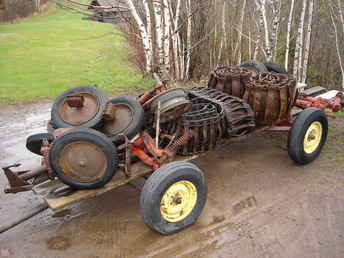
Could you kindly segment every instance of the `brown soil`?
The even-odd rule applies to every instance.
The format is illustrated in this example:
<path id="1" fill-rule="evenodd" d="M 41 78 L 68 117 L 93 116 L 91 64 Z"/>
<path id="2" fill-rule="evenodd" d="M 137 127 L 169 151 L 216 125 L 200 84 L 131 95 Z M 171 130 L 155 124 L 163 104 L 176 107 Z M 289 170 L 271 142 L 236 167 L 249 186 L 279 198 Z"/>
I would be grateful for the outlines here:
<path id="1" fill-rule="evenodd" d="M 72 206 L 72 215 L 65 218 L 51 218 L 51 211 L 47 211 L 7 232 L 0 235 L 0 257 L 170 257 L 343 257 L 344 249 L 344 118 L 330 120 L 331 126 L 329 139 L 323 153 L 318 160 L 307 166 L 297 166 L 289 158 L 286 151 L 286 136 L 281 134 L 258 133 L 221 148 L 195 162 L 205 173 L 209 190 L 208 199 L 205 210 L 196 224 L 180 233 L 166 237 L 153 232 L 145 226 L 139 213 L 139 192 L 130 186 L 124 186 L 97 198 Z M 49 101 L 42 104 L 3 108 L 0 112 L 0 166 L 20 161 L 30 168 L 38 162 L 39 158 L 25 150 L 25 139 L 28 134 L 44 131 L 45 122 L 49 117 Z M 30 193 L 7 195 L 0 193 L 0 224 L 5 225 L 17 219 L 41 202 L 39 198 Z M 0 188 L 4 188 L 6 184 L 4 176 L 0 174 Z"/>

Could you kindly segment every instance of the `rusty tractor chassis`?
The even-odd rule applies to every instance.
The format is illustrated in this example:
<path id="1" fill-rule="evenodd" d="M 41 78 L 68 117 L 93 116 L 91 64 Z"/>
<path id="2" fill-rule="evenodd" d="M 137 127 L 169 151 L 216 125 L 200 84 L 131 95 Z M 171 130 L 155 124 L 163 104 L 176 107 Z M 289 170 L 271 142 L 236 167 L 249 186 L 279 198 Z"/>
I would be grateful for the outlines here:
<path id="1" fill-rule="evenodd" d="M 5 193 L 17 193 L 31 190 L 36 194 L 42 197 L 50 208 L 55 212 L 59 212 L 66 207 L 78 202 L 95 197 L 121 186 L 127 184 L 136 179 L 141 178 L 146 178 L 155 171 L 158 167 L 151 158 L 138 148 L 129 148 L 130 144 L 136 146 L 126 138 L 125 144 L 119 147 L 125 150 L 125 156 L 124 161 L 120 166 L 119 171 L 122 173 L 116 173 L 110 182 L 106 184 L 103 188 L 87 190 L 75 190 L 64 184 L 52 175 L 51 169 L 43 165 L 34 170 L 16 171 L 12 168 L 18 168 L 22 164 L 16 164 L 2 168 L 8 180 L 10 187 L 4 190 Z M 263 126 L 251 132 L 264 131 L 288 132 L 292 125 L 294 116 L 302 110 L 297 108 L 291 111 L 290 116 L 290 120 L 271 126 Z M 186 156 L 170 154 L 171 159 L 164 162 L 175 161 L 191 161 L 205 154 L 204 153 Z M 155 142 L 147 135 L 143 134 L 143 137 L 138 138 L 139 142 L 145 139 L 146 143 L 153 152 L 160 152 L 154 148 Z M 142 161 L 131 164 L 130 155 L 131 150 L 141 157 Z M 42 146 L 43 160 L 47 160 L 49 143 L 47 142 Z M 234 139 L 223 139 L 216 143 L 217 146 L 230 143 Z"/>
<path id="2" fill-rule="evenodd" d="M 190 161 L 199 157 L 219 146 L 230 142 L 237 138 L 244 137 L 253 132 L 262 131 L 289 132 L 293 126 L 297 114 L 301 113 L 303 109 L 310 106 L 309 102 L 315 101 L 306 97 L 299 98 L 295 80 L 287 76 L 268 73 L 253 74 L 241 67 L 227 68 L 220 67 L 213 72 L 209 81 L 208 87 L 198 87 L 186 91 L 189 99 L 184 98 L 185 90 L 181 89 L 169 89 L 166 84 L 158 79 L 157 85 L 150 91 L 138 97 L 136 102 L 140 103 L 145 112 L 152 114 L 148 119 L 149 128 L 130 138 L 124 134 L 118 134 L 116 139 L 122 143 L 117 146 L 119 156 L 118 173 L 115 173 L 111 180 L 102 187 L 97 189 L 83 189 L 79 190 L 62 183 L 54 174 L 49 157 L 49 153 L 54 139 L 44 139 L 38 151 L 42 157 L 42 164 L 39 168 L 29 171 L 17 171 L 18 164 L 2 168 L 8 180 L 10 188 L 4 189 L 5 193 L 17 193 L 31 190 L 44 199 L 48 207 L 55 212 L 60 212 L 68 206 L 87 199 L 95 197 L 140 178 L 146 179 L 164 165 L 176 161 Z M 96 99 L 86 94 L 73 94 L 67 96 L 63 106 L 66 110 L 81 109 L 88 103 L 92 108 L 91 112 L 96 113 L 100 106 Z M 108 102 L 104 108 L 102 119 L 106 122 L 111 121 L 112 130 L 117 130 L 118 123 L 116 115 L 117 110 L 125 117 L 127 111 L 125 107 L 116 105 Z M 51 132 L 56 139 L 71 129 L 62 128 L 55 130 L 50 128 Z M 68 112 L 62 113 L 67 114 L 66 119 L 70 119 Z M 258 104 L 254 102 L 258 99 Z"/>
<path id="3" fill-rule="evenodd" d="M 14 165 L 2 168 L 9 181 L 10 188 L 3 190 L 7 193 L 15 193 L 32 190 L 36 194 L 42 197 L 51 209 L 55 212 L 59 212 L 66 207 L 78 202 L 95 197 L 121 186 L 129 183 L 139 178 L 145 178 L 154 172 L 154 169 L 148 165 L 142 162 L 138 162 L 128 167 L 123 166 L 119 169 L 122 173 L 116 173 L 112 180 L 102 188 L 89 190 L 75 190 L 64 184 L 56 178 L 52 180 L 39 183 L 36 182 L 30 183 L 30 180 L 47 172 L 47 169 L 43 166 L 31 171 L 22 171 L 14 172 L 12 168 L 19 167 L 21 164 L 14 164 Z M 287 122 L 284 124 L 256 129 L 256 131 L 264 131 L 264 130 L 280 132 L 288 132 L 291 127 L 291 123 Z M 197 155 L 185 156 L 178 155 L 172 160 L 177 161 L 190 161 L 200 157 L 206 153 Z M 231 139 L 223 139 L 219 145 L 230 143 Z"/>

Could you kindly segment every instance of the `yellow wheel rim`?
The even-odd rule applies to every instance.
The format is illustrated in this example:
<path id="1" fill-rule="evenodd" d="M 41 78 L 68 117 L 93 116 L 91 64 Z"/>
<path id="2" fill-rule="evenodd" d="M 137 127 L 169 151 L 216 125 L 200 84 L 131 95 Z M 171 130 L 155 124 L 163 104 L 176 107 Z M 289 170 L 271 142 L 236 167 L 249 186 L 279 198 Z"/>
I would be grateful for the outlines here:
<path id="1" fill-rule="evenodd" d="M 304 140 L 304 149 L 305 153 L 310 154 L 314 152 L 318 147 L 320 145 L 323 133 L 323 127 L 321 123 L 317 121 L 318 122 L 313 122 L 308 129 L 305 135 Z"/>
<path id="2" fill-rule="evenodd" d="M 161 200 L 160 207 L 160 211 L 162 216 L 166 221 L 171 222 L 177 222 L 182 220 L 188 216 L 192 211 L 196 204 L 197 200 L 197 189 L 195 185 L 189 181 L 179 181 L 170 186 L 166 191 L 163 196 Z"/>

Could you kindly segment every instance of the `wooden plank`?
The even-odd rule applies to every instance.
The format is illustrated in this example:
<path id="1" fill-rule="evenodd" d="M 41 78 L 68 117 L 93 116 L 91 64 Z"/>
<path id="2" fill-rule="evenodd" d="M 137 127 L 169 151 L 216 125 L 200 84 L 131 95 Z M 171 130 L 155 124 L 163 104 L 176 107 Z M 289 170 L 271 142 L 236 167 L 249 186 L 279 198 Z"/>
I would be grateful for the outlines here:
<path id="1" fill-rule="evenodd" d="M 118 171 L 109 183 L 104 186 L 103 188 L 90 190 L 81 190 L 75 191 L 65 196 L 58 196 L 54 195 L 54 190 L 67 186 L 57 180 L 52 181 L 43 183 L 34 187 L 33 191 L 37 194 L 42 196 L 47 203 L 50 208 L 54 211 L 58 211 L 65 207 L 78 202 L 98 196 L 116 188 L 145 175 L 152 173 L 152 169 L 146 165 L 142 163 L 136 163 L 132 165 L 131 173 L 132 175 L 130 178 L 125 176 L 122 171 Z M 192 160 L 198 157 L 197 154 L 196 156 L 182 157 L 177 157 L 174 161 L 187 161 Z"/>
<path id="2" fill-rule="evenodd" d="M 322 92 L 326 91 L 326 89 L 320 86 L 316 86 L 316 87 L 311 88 L 304 91 L 302 93 L 306 95 L 307 96 L 313 96 Z"/>

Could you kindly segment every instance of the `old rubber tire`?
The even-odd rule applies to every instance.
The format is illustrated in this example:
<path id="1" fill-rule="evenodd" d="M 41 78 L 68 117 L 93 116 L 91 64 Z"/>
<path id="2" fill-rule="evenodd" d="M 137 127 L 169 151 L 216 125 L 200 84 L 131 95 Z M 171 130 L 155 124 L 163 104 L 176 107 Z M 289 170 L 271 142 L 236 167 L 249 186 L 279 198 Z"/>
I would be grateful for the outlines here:
<path id="1" fill-rule="evenodd" d="M 205 205 L 207 197 L 207 186 L 202 171 L 193 164 L 186 162 L 172 162 L 156 170 L 147 180 L 143 188 L 140 199 L 140 211 L 146 225 L 153 230 L 165 235 L 172 234 L 182 230 L 195 222 L 200 215 Z M 169 210 L 167 206 L 161 206 L 166 202 L 171 206 Z M 169 211 L 173 212 L 168 214 Z"/>
<path id="2" fill-rule="evenodd" d="M 326 115 L 322 110 L 315 108 L 308 108 L 301 112 L 297 117 L 293 124 L 288 136 L 288 151 L 290 158 L 298 164 L 303 165 L 308 164 L 312 162 L 319 156 L 326 141 L 328 133 L 328 121 Z"/>
<path id="3" fill-rule="evenodd" d="M 118 159 L 117 150 L 111 141 L 111 140 L 101 133 L 89 128 L 75 128 L 60 136 L 54 141 L 49 153 L 49 158 L 52 169 L 60 180 L 64 183 L 76 189 L 93 189 L 102 187 L 111 180 L 118 168 Z"/>
<path id="4" fill-rule="evenodd" d="M 145 120 L 145 114 L 143 108 L 139 102 L 135 99 L 130 97 L 126 97 L 125 96 L 121 97 L 116 97 L 110 100 L 111 103 L 115 105 L 122 105 L 126 106 L 130 110 L 132 114 L 131 121 L 128 125 L 127 127 L 122 130 L 118 131 L 114 134 L 110 135 L 111 134 L 107 134 L 113 143 L 123 142 L 123 137 L 121 137 L 117 134 L 123 134 L 129 138 L 130 140 L 134 137 L 139 133 L 140 133 L 143 128 Z M 108 123 L 112 123 L 110 122 L 105 121 L 103 125 L 103 127 L 102 131 L 105 133 L 104 129 L 105 129 Z M 116 122 L 116 117 L 115 120 Z"/>
<path id="5" fill-rule="evenodd" d="M 247 61 L 241 64 L 240 66 L 245 67 L 252 67 L 256 69 L 257 71 L 262 73 L 263 72 L 268 72 L 268 70 L 265 65 L 261 62 L 253 60 L 248 60 L 250 61 Z"/>
<path id="6" fill-rule="evenodd" d="M 269 72 L 273 72 L 281 74 L 288 74 L 287 70 L 283 67 L 280 66 L 280 65 L 273 63 L 269 62 L 265 62 L 264 64 L 266 68 L 267 68 Z"/>
<path id="7" fill-rule="evenodd" d="M 54 136 L 50 133 L 39 133 L 41 134 L 37 134 L 29 136 L 26 141 L 26 148 L 33 153 L 37 154 L 38 155 L 42 155 L 40 149 L 41 151 L 41 149 L 43 142 L 44 139 L 47 139 L 50 144 L 54 139 Z"/>
<path id="8" fill-rule="evenodd" d="M 183 90 L 174 90 L 176 91 L 171 91 L 159 97 L 151 103 L 150 110 L 153 113 L 155 113 L 158 106 L 159 102 L 162 104 L 171 100 L 178 98 L 183 98 L 187 99 L 187 95 L 185 91 Z"/>
<path id="9" fill-rule="evenodd" d="M 160 122 L 163 123 L 178 119 L 181 116 L 191 110 L 192 106 L 192 102 L 188 100 L 188 95 L 184 90 L 176 89 L 171 91 L 163 93 L 159 96 L 151 103 L 150 110 L 152 114 L 157 114 L 159 103 L 161 104 L 161 110 Z"/>
<path id="10" fill-rule="evenodd" d="M 59 96 L 55 100 L 52 107 L 51 114 L 51 119 L 56 128 L 60 128 L 81 127 L 79 126 L 90 128 L 97 128 L 101 124 L 108 99 L 104 92 L 100 89 L 94 86 L 79 86 L 70 89 L 64 92 Z M 97 99 L 98 103 L 98 108 L 96 114 L 89 120 L 81 124 L 75 125 L 69 123 L 64 120 L 61 116 L 59 112 L 60 107 L 65 103 L 66 97 L 75 94 L 80 93 L 85 93 L 89 94 L 93 96 Z"/>

